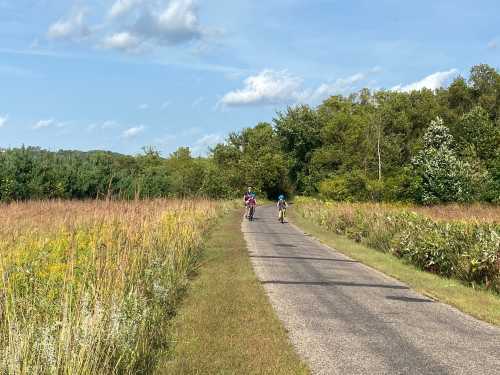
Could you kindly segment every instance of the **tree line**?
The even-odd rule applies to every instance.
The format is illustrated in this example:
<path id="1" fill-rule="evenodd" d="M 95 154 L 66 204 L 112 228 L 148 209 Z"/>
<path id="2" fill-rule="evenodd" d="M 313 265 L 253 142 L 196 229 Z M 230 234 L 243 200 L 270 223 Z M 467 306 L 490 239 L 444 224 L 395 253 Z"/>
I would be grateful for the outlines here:
<path id="1" fill-rule="evenodd" d="M 330 199 L 353 201 L 405 201 L 429 204 L 444 202 L 464 202 L 475 201 L 500 202 L 500 74 L 493 67 L 483 64 L 472 67 L 469 78 L 458 77 L 446 88 L 407 92 L 362 90 L 348 96 L 332 96 L 315 108 L 305 105 L 292 106 L 277 114 L 271 122 L 262 122 L 253 127 L 229 134 L 225 142 L 215 146 L 206 158 L 193 158 L 188 148 L 181 148 L 164 159 L 153 148 L 146 148 L 142 155 L 130 156 L 100 151 L 88 152 L 68 151 L 50 152 L 35 148 L 8 149 L 0 151 L 0 199 L 4 201 L 37 198 L 93 198 L 107 196 L 126 198 L 169 196 L 205 196 L 220 198 L 239 196 L 246 186 L 252 186 L 259 192 L 273 198 L 282 193 L 289 194 L 317 195 Z"/>
<path id="2" fill-rule="evenodd" d="M 151 148 L 145 148 L 143 154 L 135 156 L 125 155 L 103 151 L 82 152 L 78 151 L 63 151 L 52 152 L 33 147 L 0 150 L 0 200 L 5 201 L 37 199 L 60 199 L 119 198 L 124 199 L 147 198 L 177 196 L 211 195 L 209 191 L 205 191 L 204 180 L 212 164 L 208 158 L 193 158 L 188 148 L 180 148 L 167 158 L 162 158 L 159 152 Z"/>

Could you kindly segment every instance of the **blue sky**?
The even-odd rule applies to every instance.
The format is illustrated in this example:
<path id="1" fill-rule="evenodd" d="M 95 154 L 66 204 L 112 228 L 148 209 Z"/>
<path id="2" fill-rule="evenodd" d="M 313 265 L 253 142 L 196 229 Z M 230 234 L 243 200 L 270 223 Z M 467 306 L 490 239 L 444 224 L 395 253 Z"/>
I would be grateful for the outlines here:
<path id="1" fill-rule="evenodd" d="M 499 1 L 423 0 L 416 2 L 389 0 L 267 0 L 75 0 L 0 0 L 0 147 L 33 145 L 51 149 L 103 149 L 132 154 L 140 152 L 142 147 L 152 145 L 166 155 L 180 146 L 190 146 L 195 154 L 205 154 L 209 146 L 224 139 L 229 132 L 270 120 L 277 111 L 298 103 L 316 105 L 330 95 L 350 93 L 364 87 L 375 89 L 412 90 L 424 87 L 435 88 L 446 85 L 458 74 L 465 76 L 472 65 L 485 62 L 497 68 L 500 64 L 500 5 Z"/>

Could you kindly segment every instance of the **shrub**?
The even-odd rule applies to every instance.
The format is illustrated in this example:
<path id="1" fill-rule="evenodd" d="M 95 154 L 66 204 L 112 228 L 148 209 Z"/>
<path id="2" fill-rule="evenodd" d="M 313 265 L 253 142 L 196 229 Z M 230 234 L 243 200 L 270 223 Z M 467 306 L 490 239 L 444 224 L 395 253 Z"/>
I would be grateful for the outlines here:
<path id="1" fill-rule="evenodd" d="M 349 200 L 350 196 L 349 188 L 347 180 L 344 176 L 340 176 L 332 178 L 320 182 L 319 187 L 319 193 L 323 198 L 332 200 L 345 201 Z"/>
<path id="2" fill-rule="evenodd" d="M 371 185 L 361 171 L 352 171 L 352 172 L 330 178 L 320 182 L 319 187 L 320 196 L 324 198 L 339 201 L 364 201 L 368 199 L 380 189 L 378 182 Z"/>

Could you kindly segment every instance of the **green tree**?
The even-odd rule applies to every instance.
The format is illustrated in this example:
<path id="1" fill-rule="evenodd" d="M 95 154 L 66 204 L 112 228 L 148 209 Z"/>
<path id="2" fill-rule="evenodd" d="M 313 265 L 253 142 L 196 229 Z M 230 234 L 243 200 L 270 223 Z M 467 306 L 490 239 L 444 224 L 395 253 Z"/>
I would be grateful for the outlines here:
<path id="1" fill-rule="evenodd" d="M 423 138 L 423 148 L 416 156 L 413 160 L 413 165 L 415 176 L 415 181 L 414 185 L 416 196 L 416 200 L 425 204 L 433 204 L 443 202 L 465 202 L 473 199 L 473 173 L 470 165 L 466 162 L 460 160 L 455 154 L 452 147 L 453 143 L 453 138 L 448 129 L 443 123 L 442 119 L 438 117 L 431 124 Z"/>
<path id="2" fill-rule="evenodd" d="M 274 119 L 274 128 L 279 141 L 278 147 L 282 149 L 288 159 L 290 164 L 289 175 L 291 180 L 295 182 L 296 188 L 300 193 L 311 189 L 308 183 L 308 175 L 309 177 L 308 164 L 314 150 L 321 145 L 320 133 L 322 126 L 317 112 L 305 105 L 300 105 L 295 107 L 289 107 L 286 112 L 279 112 Z"/>
<path id="3" fill-rule="evenodd" d="M 174 151 L 166 161 L 168 173 L 171 177 L 170 180 L 171 194 L 177 196 L 194 196 L 202 194 L 201 189 L 203 184 L 205 173 L 205 167 L 201 158 L 192 158 L 190 149 L 186 147 L 181 147 Z"/>
<path id="4" fill-rule="evenodd" d="M 270 198 L 274 198 L 281 193 L 289 192 L 288 176 L 289 166 L 287 158 L 281 150 L 279 139 L 270 124 L 266 123 L 260 123 L 254 128 L 249 128 L 244 130 L 241 134 L 241 142 L 242 156 L 239 162 L 239 167 L 244 174 L 244 186 L 252 186 L 264 193 Z"/>
<path id="5" fill-rule="evenodd" d="M 171 181 L 166 161 L 161 158 L 159 151 L 151 147 L 147 147 L 142 150 L 144 150 L 144 154 L 137 157 L 136 160 L 138 166 L 138 170 L 135 179 L 135 190 L 134 195 L 141 197 L 166 197 L 171 190 Z"/>
<path id="6" fill-rule="evenodd" d="M 454 133 L 460 148 L 464 150 L 469 146 L 473 147 L 478 157 L 487 162 L 491 161 L 494 157 L 500 153 L 500 128 L 493 123 L 489 116 L 488 112 L 480 106 L 475 106 L 470 112 L 466 113 L 456 125 Z"/>
<path id="7" fill-rule="evenodd" d="M 468 86 L 467 83 L 463 77 L 457 77 L 452 83 L 449 87 L 447 91 L 447 99 L 449 108 L 455 110 L 459 115 L 463 115 L 471 110 L 474 104 L 471 90 Z"/>
<path id="8" fill-rule="evenodd" d="M 477 103 L 486 110 L 487 110 L 493 120 L 499 119 L 500 109 L 500 74 L 492 67 L 486 64 L 480 64 L 472 67 L 470 75 L 469 82 L 473 96 Z"/>

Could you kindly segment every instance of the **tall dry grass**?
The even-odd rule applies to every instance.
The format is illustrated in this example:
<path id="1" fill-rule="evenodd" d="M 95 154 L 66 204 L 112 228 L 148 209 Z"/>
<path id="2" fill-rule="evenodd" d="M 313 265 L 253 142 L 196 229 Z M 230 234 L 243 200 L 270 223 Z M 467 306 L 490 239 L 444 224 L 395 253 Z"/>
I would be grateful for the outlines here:
<path id="1" fill-rule="evenodd" d="M 174 312 L 176 304 L 192 270 L 210 223 L 221 211 L 221 205 L 210 201 L 187 201 L 156 200 L 135 202 L 104 202 L 100 201 L 72 202 L 67 201 L 18 203 L 0 205 L 0 373 L 17 374 L 70 374 L 127 373 L 148 372 L 153 370 L 158 353 L 168 345 L 161 331 Z"/>
<path id="2" fill-rule="evenodd" d="M 447 221 L 474 221 L 484 223 L 500 223 L 500 205 L 473 203 L 475 204 L 453 204 L 429 206 L 411 206 L 412 210 L 427 216 L 433 219 Z"/>
<path id="3" fill-rule="evenodd" d="M 480 203 L 464 204 L 445 204 L 429 206 L 422 206 L 403 203 L 377 203 L 365 202 L 353 203 L 331 202 L 324 202 L 326 205 L 335 206 L 337 210 L 343 211 L 352 215 L 358 210 L 369 212 L 413 212 L 427 217 L 434 220 L 450 222 L 455 221 L 485 223 L 500 223 L 500 205 Z M 313 202 L 305 198 L 299 198 L 298 202 Z"/>

